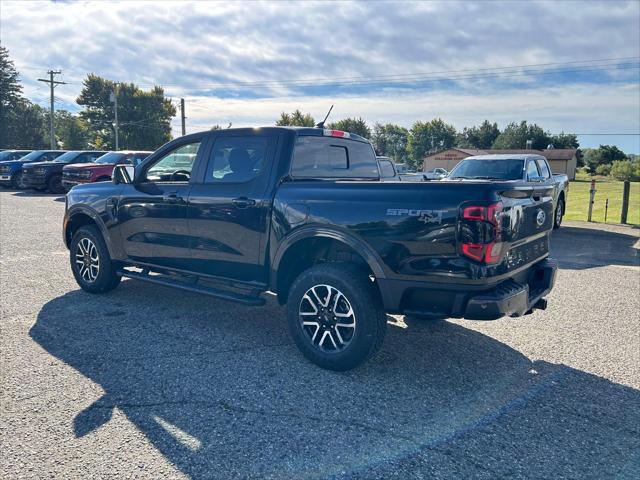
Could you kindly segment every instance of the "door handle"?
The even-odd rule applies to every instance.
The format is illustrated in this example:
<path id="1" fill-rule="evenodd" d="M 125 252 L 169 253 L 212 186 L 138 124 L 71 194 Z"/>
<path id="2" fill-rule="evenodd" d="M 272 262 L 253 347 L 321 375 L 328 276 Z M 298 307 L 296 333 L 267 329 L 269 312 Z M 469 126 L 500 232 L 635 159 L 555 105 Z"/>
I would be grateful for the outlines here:
<path id="1" fill-rule="evenodd" d="M 177 192 L 173 192 L 163 195 L 163 201 L 167 202 L 168 203 L 178 203 L 183 201 L 183 198 L 177 195 Z"/>
<path id="2" fill-rule="evenodd" d="M 244 197 L 239 197 L 241 198 L 236 198 L 232 200 L 232 202 L 236 207 L 241 209 L 246 208 L 250 206 L 254 206 L 257 202 L 253 199 L 251 199 Z"/>

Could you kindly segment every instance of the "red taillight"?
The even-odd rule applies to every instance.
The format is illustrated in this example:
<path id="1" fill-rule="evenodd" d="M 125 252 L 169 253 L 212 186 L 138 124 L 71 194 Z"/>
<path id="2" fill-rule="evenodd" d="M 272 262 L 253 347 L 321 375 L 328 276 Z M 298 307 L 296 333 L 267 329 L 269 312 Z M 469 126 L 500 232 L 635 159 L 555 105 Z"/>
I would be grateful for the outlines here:
<path id="1" fill-rule="evenodd" d="M 482 221 L 487 221 L 497 226 L 498 224 L 498 215 L 502 210 L 502 203 L 496 203 L 486 206 L 468 206 L 463 208 L 463 218 L 467 220 Z"/>
<path id="2" fill-rule="evenodd" d="M 345 138 L 349 138 L 350 136 L 351 135 L 347 132 L 342 131 L 338 130 L 329 129 L 325 129 L 323 133 L 325 137 L 326 136 L 336 137 Z"/>
<path id="3" fill-rule="evenodd" d="M 468 242 L 462 243 L 462 254 L 476 261 L 491 264 L 498 263 L 502 257 L 501 228 L 501 221 L 500 214 L 502 211 L 502 203 L 496 203 L 488 205 L 473 205 L 463 207 L 462 216 L 464 220 L 476 222 L 489 222 L 493 227 L 493 233 L 492 238 L 488 241 L 483 243 L 475 242 Z"/>
<path id="4" fill-rule="evenodd" d="M 483 261 L 484 257 L 484 252 L 485 244 L 477 244 L 465 243 L 461 245 L 463 254 L 477 261 Z"/>

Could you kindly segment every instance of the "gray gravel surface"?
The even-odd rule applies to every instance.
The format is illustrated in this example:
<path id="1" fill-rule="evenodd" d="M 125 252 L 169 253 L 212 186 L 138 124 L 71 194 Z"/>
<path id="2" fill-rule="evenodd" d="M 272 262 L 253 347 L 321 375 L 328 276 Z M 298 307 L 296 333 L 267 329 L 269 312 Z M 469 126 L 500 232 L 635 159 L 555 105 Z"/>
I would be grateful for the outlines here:
<path id="1" fill-rule="evenodd" d="M 459 321 L 420 322 L 392 316 L 382 353 L 363 366 L 346 374 L 323 371 L 305 361 L 287 336 L 284 309 L 271 300 L 263 308 L 253 308 L 128 280 L 111 293 L 99 296 L 83 293 L 74 282 L 61 236 L 64 197 L 3 190 L 0 194 L 1 331 L 0 336 L 0 478 L 589 478 L 637 478 L 640 473 L 640 268 L 638 264 L 638 229 L 567 224 L 552 236 L 553 255 L 561 260 L 561 270 L 547 310 L 521 318 L 484 322 Z"/>

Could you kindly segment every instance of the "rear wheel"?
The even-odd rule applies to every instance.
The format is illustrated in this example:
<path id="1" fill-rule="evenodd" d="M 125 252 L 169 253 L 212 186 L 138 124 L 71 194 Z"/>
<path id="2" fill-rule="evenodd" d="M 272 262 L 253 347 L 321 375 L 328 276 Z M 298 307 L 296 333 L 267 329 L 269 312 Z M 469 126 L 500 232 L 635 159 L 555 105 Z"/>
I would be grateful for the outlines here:
<path id="1" fill-rule="evenodd" d="M 71 269 L 78 284 L 82 289 L 91 293 L 103 293 L 114 289 L 121 282 L 121 277 L 116 274 L 116 265 L 111 259 L 103 238 L 97 227 L 93 225 L 87 225 L 78 229 L 73 236 L 70 246 L 70 255 Z"/>
<path id="2" fill-rule="evenodd" d="M 291 335 L 305 357 L 320 367 L 331 370 L 342 371 L 354 368 L 374 355 L 382 345 L 386 329 L 386 319 L 377 290 L 365 271 L 353 264 L 327 263 L 311 267 L 302 273 L 294 282 L 290 290 L 288 300 L 288 324 Z"/>
<path id="3" fill-rule="evenodd" d="M 565 202 L 563 198 L 560 198 L 558 201 L 555 212 L 554 217 L 554 229 L 556 229 L 560 228 L 562 221 L 565 209 Z"/>
<path id="4" fill-rule="evenodd" d="M 57 174 L 52 176 L 49 180 L 47 184 L 47 188 L 50 192 L 58 194 L 65 192 L 64 188 L 62 184 L 62 175 Z"/>

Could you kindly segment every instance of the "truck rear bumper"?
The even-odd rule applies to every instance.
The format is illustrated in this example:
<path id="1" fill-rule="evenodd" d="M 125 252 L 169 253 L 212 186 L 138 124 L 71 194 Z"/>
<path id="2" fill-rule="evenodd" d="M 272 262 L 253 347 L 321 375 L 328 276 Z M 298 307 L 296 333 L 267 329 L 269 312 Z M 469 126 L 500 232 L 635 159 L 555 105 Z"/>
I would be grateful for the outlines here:
<path id="1" fill-rule="evenodd" d="M 491 320 L 507 316 L 521 316 L 534 310 L 546 308 L 546 301 L 542 298 L 549 293 L 554 286 L 557 267 L 557 261 L 550 259 L 546 259 L 532 266 L 515 278 L 506 280 L 488 289 L 463 285 L 450 284 L 445 286 L 435 286 L 416 281 L 378 280 L 386 312 L 393 313 L 413 314 L 449 318 L 463 318 L 477 320 Z"/>

